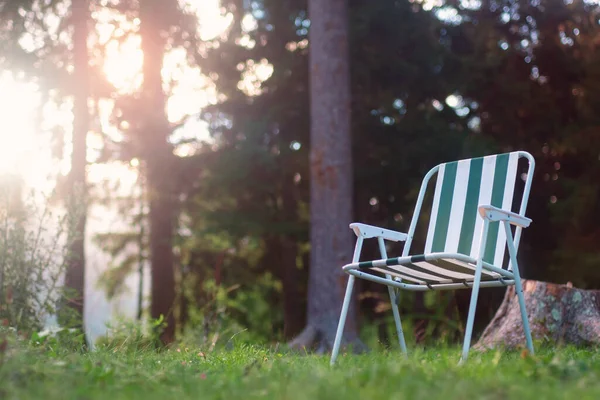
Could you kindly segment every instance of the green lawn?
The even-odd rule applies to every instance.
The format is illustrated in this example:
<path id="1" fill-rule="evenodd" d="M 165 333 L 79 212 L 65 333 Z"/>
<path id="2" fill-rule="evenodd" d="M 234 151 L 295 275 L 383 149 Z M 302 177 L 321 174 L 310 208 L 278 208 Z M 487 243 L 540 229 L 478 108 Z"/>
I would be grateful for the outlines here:
<path id="1" fill-rule="evenodd" d="M 535 357 L 522 356 L 519 352 L 490 352 L 483 354 L 473 353 L 468 363 L 459 367 L 457 363 L 460 351 L 457 347 L 413 352 L 407 359 L 394 352 L 384 353 L 380 352 L 357 356 L 340 356 L 337 366 L 331 369 L 325 356 L 283 354 L 272 350 L 240 345 L 232 350 L 207 354 L 191 349 L 170 350 L 161 352 L 105 350 L 82 354 L 44 349 L 16 349 L 9 345 L 0 363 L 0 399 L 164 399 L 168 400 L 191 399 L 365 399 L 513 399 L 600 399 L 600 352 L 565 348 L 559 350 L 541 349 Z"/>

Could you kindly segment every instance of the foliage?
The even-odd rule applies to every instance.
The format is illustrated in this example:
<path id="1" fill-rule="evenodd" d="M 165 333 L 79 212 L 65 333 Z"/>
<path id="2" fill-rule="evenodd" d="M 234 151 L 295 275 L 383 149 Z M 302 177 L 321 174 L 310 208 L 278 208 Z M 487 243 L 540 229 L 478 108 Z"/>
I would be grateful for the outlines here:
<path id="1" fill-rule="evenodd" d="M 0 319 L 3 323 L 26 333 L 38 330 L 56 313 L 72 314 L 66 309 L 57 310 L 61 296 L 69 296 L 61 287 L 61 280 L 66 268 L 69 241 L 76 236 L 72 234 L 77 220 L 77 213 L 66 215 L 50 205 L 47 199 L 33 193 L 23 201 L 22 189 L 17 182 L 4 178 L 1 183 L 0 198 Z M 66 321 L 77 316 L 65 315 Z"/>
<path id="2" fill-rule="evenodd" d="M 407 230 L 422 175 L 439 161 L 519 149 L 530 151 L 538 161 L 528 215 L 535 221 L 524 233 L 520 253 L 525 277 L 550 281 L 573 281 L 577 287 L 597 287 L 600 283 L 598 264 L 600 174 L 598 116 L 600 75 L 598 6 L 588 1 L 576 0 L 571 2 L 488 0 L 477 2 L 350 1 L 352 110 L 355 219 L 403 231 Z M 189 342 L 205 345 L 216 332 L 225 343 L 236 331 L 250 330 L 237 336 L 259 341 L 278 339 L 294 332 L 293 321 L 303 323 L 305 306 L 308 259 L 309 138 L 307 33 L 310 26 L 305 1 L 261 1 L 222 0 L 222 11 L 231 15 L 231 24 L 223 35 L 201 41 L 197 34 L 197 18 L 168 3 L 162 23 L 170 28 L 166 47 L 185 50 L 189 62 L 199 67 L 206 84 L 218 92 L 217 103 L 202 109 L 202 118 L 208 125 L 212 137 L 204 144 L 189 141 L 195 153 L 174 159 L 173 169 L 164 168 L 175 187 L 173 212 L 177 214 L 179 227 L 174 245 L 178 260 L 179 317 L 188 324 L 180 331 Z M 2 66 L 37 76 L 43 89 L 56 89 L 56 102 L 71 93 L 68 52 L 62 39 L 67 23 L 50 32 L 43 32 L 43 13 L 33 13 L 34 4 L 46 4 L 48 14 L 65 16 L 63 1 L 0 1 Z M 104 135 L 98 161 L 142 159 L 139 174 L 146 175 L 142 151 L 150 115 L 137 92 L 118 89 L 101 73 L 107 42 L 100 42 L 96 32 L 90 40 L 96 48 L 92 55 L 93 97 L 111 103 L 111 135 Z M 110 294 L 117 293 L 124 278 L 148 258 L 147 217 L 131 215 L 139 209 L 138 198 L 122 200 L 123 213 L 132 226 L 131 232 L 98 238 L 115 258 L 103 282 Z M 401 307 L 409 330 L 414 316 L 414 330 L 442 336 L 459 336 L 459 328 L 451 324 L 460 308 L 453 299 L 405 295 Z M 138 1 L 95 3 L 95 16 L 108 15 L 108 23 L 117 26 L 110 38 L 124 41 L 137 34 Z M 364 320 L 383 331 L 391 326 L 378 311 L 387 300 L 384 291 L 365 282 L 361 303 Z M 44 45 L 30 54 L 17 45 L 21 34 L 37 34 Z M 139 255 L 118 259 L 133 241 L 140 247 Z M 418 229 L 413 248 L 423 248 L 423 231 Z M 376 257 L 377 246 L 365 245 L 365 257 Z M 401 252 L 400 243 L 389 248 L 390 255 Z M 180 123 L 171 123 L 166 130 L 175 131 Z M 433 321 L 424 326 L 419 318 Z M 253 75 L 262 68 L 262 78 Z"/>
<path id="3" fill-rule="evenodd" d="M 18 348 L 11 343 L 4 353 L 3 362 L 0 366 L 0 392 L 5 399 L 54 398 L 69 399 L 78 397 L 123 399 L 144 397 L 149 399 L 171 397 L 184 398 L 207 398 L 282 399 L 439 398 L 441 394 L 448 399 L 481 398 L 500 399 L 557 399 L 570 398 L 593 399 L 600 395 L 598 353 L 592 350 L 580 350 L 572 348 L 544 348 L 535 356 L 513 352 L 492 351 L 484 354 L 473 354 L 466 366 L 457 366 L 459 348 L 432 348 L 426 351 L 418 350 L 404 358 L 395 351 L 376 352 L 359 356 L 342 356 L 334 369 L 329 366 L 327 357 L 286 354 L 277 350 L 236 344 L 231 351 L 204 352 L 184 347 L 170 349 L 165 351 L 102 349 L 90 354 L 65 353 L 53 354 L 41 349 Z"/>
<path id="4" fill-rule="evenodd" d="M 437 162 L 521 148 L 535 154 L 537 170 L 528 214 L 536 221 L 525 233 L 521 248 L 526 277 L 555 281 L 573 280 L 579 287 L 597 286 L 597 255 L 593 243 L 597 243 L 597 162 L 595 97 L 598 25 L 594 6 L 580 0 L 571 4 L 488 1 L 470 7 L 450 1 L 429 11 L 408 1 L 390 2 L 351 1 L 351 60 L 353 95 L 353 137 L 355 153 L 355 219 L 406 231 L 422 175 Z M 282 280 L 284 265 L 271 262 L 281 245 L 277 238 L 292 237 L 298 249 L 307 242 L 308 162 L 307 33 L 308 25 L 305 2 L 255 2 L 250 9 L 239 11 L 239 1 L 224 2 L 225 10 L 235 10 L 232 29 L 219 45 L 210 46 L 200 64 L 210 77 L 218 74 L 216 84 L 223 101 L 203 111 L 215 140 L 198 153 L 200 173 L 191 188 L 185 207 L 193 221 L 190 237 L 183 242 L 196 245 L 208 234 L 234 239 L 224 261 L 244 274 L 248 264 L 234 262 L 238 240 L 249 240 L 260 245 L 254 248 L 274 275 Z M 434 321 L 426 329 L 436 331 L 447 329 L 446 321 L 457 314 L 438 303 L 407 294 L 403 301 L 404 311 Z M 240 89 L 238 83 L 245 73 L 264 59 L 273 67 L 273 73 L 252 96 Z M 214 267 L 203 262 L 222 250 L 205 247 L 197 256 L 198 269 Z M 362 307 L 370 320 L 378 320 L 372 302 L 365 300 Z M 250 15 L 256 19 L 255 29 L 243 31 L 241 19 Z M 495 293 L 484 306 L 492 310 L 502 293 Z M 298 255 L 304 283 L 307 263 Z M 415 240 L 414 249 L 423 245 L 422 229 Z M 376 248 L 365 247 L 366 256 L 375 256 Z M 233 270 L 228 285 L 237 283 L 238 275 Z M 399 246 L 389 250 L 390 254 L 401 252 Z M 364 291 L 379 290 L 365 284 Z M 456 18 L 445 16 L 455 10 Z"/>
<path id="5" fill-rule="evenodd" d="M 600 192 L 598 115 L 596 111 L 598 103 L 598 73 L 599 63 L 597 39 L 600 34 L 597 4 L 584 1 L 563 2 L 484 1 L 480 8 L 459 10 L 461 23 L 449 25 L 444 39 L 460 61 L 462 74 L 460 90 L 472 118 L 477 118 L 479 130 L 497 150 L 522 149 L 530 151 L 537 160 L 536 173 L 528 214 L 535 221 L 524 237 L 523 255 L 526 260 L 526 277 L 563 283 L 569 279 L 577 286 L 586 288 L 597 287 L 600 283 L 597 266 L 598 259 L 595 244 L 600 236 L 597 201 Z"/>
<path id="6" fill-rule="evenodd" d="M 281 338 L 282 313 L 269 303 L 269 299 L 281 291 L 281 286 L 268 272 L 251 285 L 239 284 L 227 287 L 217 284 L 214 278 L 205 278 L 201 284 L 204 298 L 196 304 L 193 297 L 198 295 L 192 289 L 201 283 L 193 280 L 186 283 L 185 295 L 189 296 L 187 322 L 180 340 L 186 345 L 210 350 L 224 346 L 230 347 L 234 338 L 237 342 L 254 343 L 268 343 Z"/>
<path id="7" fill-rule="evenodd" d="M 231 240 L 230 251 L 224 252 L 225 262 L 232 268 L 230 285 L 237 283 L 238 275 L 248 270 L 246 261 L 228 262 L 238 258 L 235 250 L 243 240 L 258 243 L 255 255 L 263 255 L 256 273 L 270 272 L 283 283 L 283 295 L 293 292 L 296 298 L 304 298 L 307 272 L 309 172 L 307 29 L 309 25 L 305 2 L 256 2 L 250 9 L 240 10 L 238 2 L 224 2 L 224 10 L 235 10 L 231 29 L 220 43 L 209 48 L 200 64 L 207 75 L 219 77 L 215 82 L 218 91 L 223 94 L 222 101 L 203 110 L 204 118 L 209 122 L 214 144 L 202 147 L 195 158 L 201 172 L 188 187 L 184 211 L 194 223 L 189 226 L 191 235 L 184 238 L 183 246 L 192 248 L 195 253 L 193 271 L 210 270 L 215 266 L 204 262 L 219 256 L 221 248 L 198 250 L 199 243 L 210 234 Z M 369 223 L 378 223 L 399 229 L 405 228 L 413 205 L 420 177 L 437 162 L 458 157 L 468 136 L 465 126 L 447 129 L 461 119 L 452 111 L 439 112 L 427 102 L 443 98 L 456 89 L 449 73 L 440 74 L 434 65 L 441 65 L 451 54 L 436 38 L 442 25 L 434 16 L 403 2 L 351 3 L 351 61 L 353 96 L 352 108 L 355 164 L 356 218 Z M 243 77 L 259 65 L 272 65 L 272 74 L 251 92 L 242 90 Z M 242 18 L 255 20 L 254 29 L 243 30 Z M 284 282 L 289 270 L 297 277 L 289 284 Z M 292 301 L 281 297 L 277 302 L 280 308 Z M 415 40 L 422 44 L 413 52 Z M 284 262 L 281 257 L 282 253 L 290 255 Z"/>

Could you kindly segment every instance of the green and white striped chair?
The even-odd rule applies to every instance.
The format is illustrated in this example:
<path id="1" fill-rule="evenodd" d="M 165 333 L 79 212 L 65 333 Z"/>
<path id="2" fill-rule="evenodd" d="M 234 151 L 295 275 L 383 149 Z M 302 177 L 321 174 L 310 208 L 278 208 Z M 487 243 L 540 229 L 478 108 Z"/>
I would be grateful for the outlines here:
<path id="1" fill-rule="evenodd" d="M 352 263 L 345 265 L 342 269 L 350 275 L 348 282 L 331 358 L 333 365 L 338 354 L 354 283 L 356 277 L 387 285 L 389 292 L 401 350 L 407 353 L 396 298 L 396 289 L 419 291 L 473 288 L 472 292 L 461 361 L 467 361 L 479 288 L 515 285 L 520 306 L 528 350 L 533 354 L 533 348 L 516 256 L 522 229 L 528 227 L 532 221 L 525 216 L 535 163 L 533 157 L 528 152 L 518 151 L 509 153 L 440 164 L 429 171 L 423 180 L 408 233 L 402 233 L 364 224 L 354 223 L 350 225 L 357 237 Z M 437 173 L 437 177 L 424 253 L 419 254 L 410 253 L 411 245 L 429 181 Z M 520 157 L 528 160 L 528 169 L 523 177 L 525 184 L 518 213 L 511 212 Z M 377 239 L 381 256 L 380 260 L 359 262 L 363 241 L 371 238 Z M 384 241 L 405 242 L 401 258 L 388 258 Z M 509 260 L 504 269 L 505 248 L 508 248 Z M 510 225 L 515 225 L 514 236 Z"/>

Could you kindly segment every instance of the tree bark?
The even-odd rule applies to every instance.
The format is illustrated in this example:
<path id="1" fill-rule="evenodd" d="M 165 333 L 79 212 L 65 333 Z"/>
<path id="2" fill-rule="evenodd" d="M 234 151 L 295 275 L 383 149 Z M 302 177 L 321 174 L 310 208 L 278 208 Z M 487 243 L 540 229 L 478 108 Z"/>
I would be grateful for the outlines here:
<path id="1" fill-rule="evenodd" d="M 166 113 L 166 97 L 162 87 L 161 71 L 164 57 L 165 39 L 161 34 L 164 30 L 163 15 L 162 11 L 168 2 L 161 0 L 141 0 L 140 5 L 140 32 L 142 39 L 142 50 L 144 55 L 142 96 L 143 128 L 142 150 L 148 173 L 147 187 L 149 200 L 150 260 L 151 268 L 151 317 L 155 319 L 163 316 L 167 325 L 161 335 L 162 343 L 171 343 L 175 337 L 175 319 L 174 315 L 175 291 L 174 257 L 172 246 L 174 231 L 174 219 L 173 180 L 170 176 L 174 169 L 174 156 L 167 140 L 170 131 Z"/>
<path id="2" fill-rule="evenodd" d="M 332 348 L 347 280 L 340 267 L 351 260 L 353 244 L 351 231 L 348 226 L 352 218 L 352 170 L 350 113 L 351 105 L 348 42 L 348 13 L 346 0 L 308 0 L 308 7 L 311 24 L 309 32 L 310 106 L 311 124 L 310 133 L 311 147 L 310 154 L 311 176 L 310 202 L 311 226 L 310 236 L 311 248 L 311 262 L 309 275 L 307 315 L 307 328 L 289 344 L 294 348 L 316 347 L 321 353 Z M 362 348 L 357 336 L 355 307 L 351 306 L 346 323 L 345 343 L 353 342 L 358 348 Z"/>
<path id="3" fill-rule="evenodd" d="M 67 201 L 67 210 L 69 217 L 74 219 L 69 232 L 69 249 L 65 279 L 65 287 L 67 291 L 65 304 L 75 311 L 75 322 L 69 318 L 64 320 L 69 326 L 84 329 L 85 250 L 84 245 L 85 237 L 87 196 L 86 181 L 86 154 L 87 150 L 86 141 L 90 120 L 88 104 L 89 94 L 89 60 L 87 44 L 89 33 L 88 25 L 90 18 L 89 2 L 85 0 L 74 0 L 72 4 L 73 34 L 73 56 L 74 70 L 73 79 L 74 99 L 72 143 L 71 169 L 68 178 Z"/>
<path id="4" fill-rule="evenodd" d="M 600 291 L 573 288 L 571 284 L 563 285 L 530 280 L 522 280 L 525 300 L 533 340 L 547 340 L 557 344 L 592 345 L 600 345 Z M 497 347 L 514 348 L 525 346 L 525 338 L 517 296 L 515 294 L 515 287 L 511 286 L 507 290 L 503 302 L 490 323 L 485 330 L 474 348 L 481 350 Z"/>

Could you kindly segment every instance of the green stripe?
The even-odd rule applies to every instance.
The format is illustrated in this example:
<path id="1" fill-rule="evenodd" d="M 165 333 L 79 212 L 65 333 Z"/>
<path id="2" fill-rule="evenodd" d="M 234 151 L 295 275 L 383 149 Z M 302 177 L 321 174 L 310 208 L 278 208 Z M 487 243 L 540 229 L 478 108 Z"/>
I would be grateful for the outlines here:
<path id="1" fill-rule="evenodd" d="M 503 200 L 506 183 L 506 179 L 508 170 L 509 154 L 502 154 L 497 156 L 496 160 L 494 178 L 491 200 L 491 205 L 498 207 L 502 207 Z M 484 261 L 485 261 L 493 265 L 499 228 L 499 222 L 492 222 L 489 226 L 486 247 L 484 254 Z"/>
<path id="2" fill-rule="evenodd" d="M 458 253 L 469 255 L 471 251 L 472 244 L 477 215 L 477 210 L 481 185 L 481 181 L 483 165 L 483 158 L 476 158 L 471 160 L 470 165 L 468 183 L 462 222 L 458 247 Z"/>
<path id="3" fill-rule="evenodd" d="M 456 177 L 458 162 L 446 163 L 443 179 L 439 203 L 435 229 L 431 252 L 437 252 L 444 251 L 447 235 L 452 204 L 453 195 Z"/>

